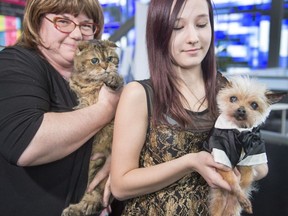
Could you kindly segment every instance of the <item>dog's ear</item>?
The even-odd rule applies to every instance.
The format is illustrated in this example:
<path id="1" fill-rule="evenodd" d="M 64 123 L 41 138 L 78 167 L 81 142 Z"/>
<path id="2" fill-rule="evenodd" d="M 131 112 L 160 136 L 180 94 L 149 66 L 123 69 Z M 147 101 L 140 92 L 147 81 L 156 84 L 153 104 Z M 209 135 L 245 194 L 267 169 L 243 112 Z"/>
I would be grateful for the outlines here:
<path id="1" fill-rule="evenodd" d="M 232 81 L 229 81 L 227 82 L 225 87 L 232 87 L 233 86 Z"/>
<path id="2" fill-rule="evenodd" d="M 283 97 L 287 95 L 287 93 L 285 92 L 277 92 L 267 91 L 265 94 L 270 104 L 274 104 L 280 101 Z"/>
<path id="3" fill-rule="evenodd" d="M 231 88 L 233 85 L 231 80 L 227 80 L 226 82 L 222 84 L 221 89 L 224 88 Z"/>

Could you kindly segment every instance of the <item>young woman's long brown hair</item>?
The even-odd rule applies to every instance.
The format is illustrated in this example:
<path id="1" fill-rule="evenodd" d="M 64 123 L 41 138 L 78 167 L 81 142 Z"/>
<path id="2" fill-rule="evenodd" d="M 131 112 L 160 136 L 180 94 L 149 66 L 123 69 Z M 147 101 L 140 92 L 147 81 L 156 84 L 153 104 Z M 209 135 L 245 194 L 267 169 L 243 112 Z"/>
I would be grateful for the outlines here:
<path id="1" fill-rule="evenodd" d="M 167 123 L 165 116 L 168 115 L 174 119 L 183 127 L 187 126 L 191 121 L 191 118 L 181 103 L 181 94 L 177 88 L 180 78 L 172 68 L 171 55 L 169 49 L 169 44 L 175 22 L 178 14 L 182 7 L 186 2 L 186 0 L 177 0 L 171 13 L 171 9 L 174 1 L 160 0 L 150 1 L 148 12 L 148 16 L 146 32 L 146 37 L 148 54 L 148 58 L 151 80 L 154 91 L 153 123 L 156 124 L 161 121 Z M 209 8 L 209 18 L 212 31 L 211 43 L 207 54 L 201 64 L 205 86 L 206 95 L 206 99 L 208 102 L 208 109 L 214 114 L 216 114 L 216 103 L 215 99 L 216 95 L 216 90 L 214 90 L 216 85 L 216 65 L 214 45 L 214 25 L 213 8 L 210 0 L 206 0 Z"/>

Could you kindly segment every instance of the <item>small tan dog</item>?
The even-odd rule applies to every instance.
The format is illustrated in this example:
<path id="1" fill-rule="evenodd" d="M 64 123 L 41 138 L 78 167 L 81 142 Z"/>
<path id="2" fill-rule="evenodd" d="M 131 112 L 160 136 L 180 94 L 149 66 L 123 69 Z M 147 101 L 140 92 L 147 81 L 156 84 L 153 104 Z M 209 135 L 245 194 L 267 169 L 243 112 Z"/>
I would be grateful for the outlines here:
<path id="1" fill-rule="evenodd" d="M 239 216 L 243 210 L 251 214 L 252 212 L 252 206 L 249 200 L 255 173 L 254 166 L 265 163 L 267 163 L 264 141 L 260 138 L 259 131 L 259 126 L 264 123 L 270 112 L 270 105 L 279 101 L 286 93 L 275 93 L 268 91 L 264 85 L 246 77 L 237 76 L 239 77 L 232 77 L 226 86 L 219 91 L 217 98 L 217 102 L 220 114 L 211 133 L 207 142 L 204 142 L 204 147 L 207 151 L 211 152 L 215 161 L 225 165 L 232 169 L 228 171 L 217 170 L 229 184 L 231 188 L 231 193 L 222 189 L 211 189 L 210 194 L 210 212 L 211 216 Z M 236 166 L 241 175 L 240 186 L 233 170 Z"/>
<path id="2" fill-rule="evenodd" d="M 91 41 L 84 41 L 79 43 L 74 60 L 74 71 L 69 81 L 69 84 L 72 90 L 76 93 L 79 103 L 76 109 L 83 108 L 93 104 L 97 102 L 100 89 L 105 84 L 113 90 L 116 90 L 122 87 L 124 83 L 122 77 L 117 73 L 119 60 L 116 50 L 117 47 L 115 43 L 107 40 L 93 40 Z M 107 178 L 106 178 L 90 193 L 86 192 L 79 203 L 70 205 L 62 212 L 62 216 L 80 216 L 93 215 L 103 209 L 102 202 L 104 189 Z M 110 154 L 111 150 L 113 130 L 113 121 L 96 133 L 92 148 L 92 156 L 96 153 L 103 153 L 105 157 L 95 161 L 91 160 L 89 166 L 88 184 L 92 181 L 99 169 L 103 166 L 106 159 Z"/>

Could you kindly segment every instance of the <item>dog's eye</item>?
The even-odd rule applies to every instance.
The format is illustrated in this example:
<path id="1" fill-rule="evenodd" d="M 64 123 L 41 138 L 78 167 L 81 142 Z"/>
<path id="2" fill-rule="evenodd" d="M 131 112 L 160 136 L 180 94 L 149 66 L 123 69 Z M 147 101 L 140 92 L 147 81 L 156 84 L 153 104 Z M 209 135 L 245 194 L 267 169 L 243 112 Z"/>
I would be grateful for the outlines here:
<path id="1" fill-rule="evenodd" d="M 230 98 L 230 102 L 233 103 L 237 101 L 238 100 L 236 96 L 231 96 Z"/>
<path id="2" fill-rule="evenodd" d="M 251 105 L 252 109 L 256 110 L 258 108 L 258 104 L 256 102 L 252 102 Z"/>
<path id="3" fill-rule="evenodd" d="M 93 58 L 90 60 L 92 64 L 98 64 L 99 63 L 99 59 L 97 58 Z"/>

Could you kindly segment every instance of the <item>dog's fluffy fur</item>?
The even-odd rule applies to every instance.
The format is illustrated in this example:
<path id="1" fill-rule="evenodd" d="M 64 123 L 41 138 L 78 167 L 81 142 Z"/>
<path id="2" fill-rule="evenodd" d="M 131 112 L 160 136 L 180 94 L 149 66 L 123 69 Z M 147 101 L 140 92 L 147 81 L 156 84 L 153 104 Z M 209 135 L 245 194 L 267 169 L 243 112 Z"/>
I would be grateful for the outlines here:
<path id="1" fill-rule="evenodd" d="M 217 102 L 219 109 L 219 116 L 211 133 L 208 140 L 204 144 L 205 149 L 211 152 L 216 162 L 222 163 L 231 168 L 230 171 L 226 171 L 218 170 L 218 171 L 231 187 L 232 191 L 230 192 L 220 189 L 211 189 L 210 194 L 210 212 L 211 216 L 239 216 L 243 210 L 248 213 L 252 213 L 252 206 L 249 198 L 255 173 L 254 166 L 260 164 L 267 163 L 264 143 L 255 128 L 259 127 L 263 123 L 264 123 L 270 112 L 270 105 L 279 101 L 285 94 L 281 93 L 274 93 L 266 89 L 265 85 L 247 77 L 238 76 L 232 77 L 225 87 L 220 90 L 217 97 Z M 227 151 L 234 152 L 230 149 L 232 145 L 235 145 L 234 149 L 238 149 L 238 155 L 227 156 Z M 240 185 L 233 171 L 235 165 L 241 174 Z M 243 147 L 246 145 L 257 145 L 257 147 L 253 146 L 253 150 L 248 150 Z M 220 149 L 216 149 L 215 145 L 221 145 Z M 246 139 L 246 135 L 251 137 Z M 245 136 L 241 134 L 246 134 Z M 236 162 L 231 162 L 233 160 Z"/>
<path id="2" fill-rule="evenodd" d="M 94 40 L 92 41 L 84 41 L 79 43 L 74 60 L 74 71 L 69 81 L 69 84 L 72 90 L 76 93 L 79 103 L 75 109 L 83 108 L 91 105 L 97 102 L 100 90 L 104 83 L 113 90 L 116 90 L 122 87 L 124 83 L 122 77 L 117 73 L 118 63 L 119 61 L 118 56 L 115 50 L 117 46 L 113 42 L 106 40 Z M 75 204 L 71 204 L 62 212 L 62 216 L 83 216 L 95 214 L 103 209 L 102 201 L 103 199 L 103 194 L 107 177 L 90 193 L 86 192 L 80 202 Z M 110 155 L 111 151 L 113 128 L 113 121 L 104 127 L 95 135 L 92 147 L 92 156 L 96 153 L 102 153 L 104 157 L 95 161 L 91 159 L 89 166 L 88 184 L 92 181 L 98 171 L 103 165 L 106 159 Z M 96 112 L 95 115 L 99 115 Z"/>

